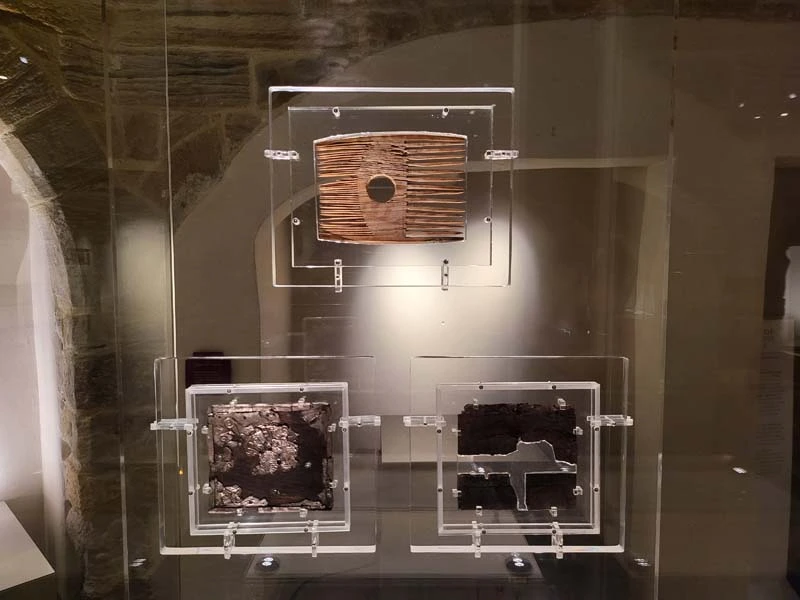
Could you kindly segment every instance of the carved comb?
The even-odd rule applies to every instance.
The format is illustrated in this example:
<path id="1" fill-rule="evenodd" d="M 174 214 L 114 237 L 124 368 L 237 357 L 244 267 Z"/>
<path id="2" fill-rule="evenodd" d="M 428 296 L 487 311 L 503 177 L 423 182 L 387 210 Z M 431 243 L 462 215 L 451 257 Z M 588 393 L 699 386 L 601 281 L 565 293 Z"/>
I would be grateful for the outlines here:
<path id="1" fill-rule="evenodd" d="M 315 165 L 318 188 L 318 240 L 327 241 L 371 244 L 445 242 L 462 241 L 465 236 L 465 186 L 466 136 L 446 133 L 412 132 L 342 134 L 314 141 Z"/>

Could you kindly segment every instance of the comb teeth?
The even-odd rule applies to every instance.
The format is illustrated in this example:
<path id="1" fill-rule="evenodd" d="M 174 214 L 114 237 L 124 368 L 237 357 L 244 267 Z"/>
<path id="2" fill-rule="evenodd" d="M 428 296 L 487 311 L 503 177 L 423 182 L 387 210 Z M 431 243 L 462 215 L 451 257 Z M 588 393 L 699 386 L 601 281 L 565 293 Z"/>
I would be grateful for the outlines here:
<path id="1" fill-rule="evenodd" d="M 315 142 L 315 161 L 319 192 L 318 232 L 320 240 L 359 243 L 415 243 L 464 240 L 466 215 L 465 186 L 466 137 L 454 134 L 424 133 L 359 134 L 350 136 L 327 138 Z M 376 176 L 388 177 L 394 185 L 394 195 L 388 202 L 378 202 L 369 196 L 366 185 Z"/>

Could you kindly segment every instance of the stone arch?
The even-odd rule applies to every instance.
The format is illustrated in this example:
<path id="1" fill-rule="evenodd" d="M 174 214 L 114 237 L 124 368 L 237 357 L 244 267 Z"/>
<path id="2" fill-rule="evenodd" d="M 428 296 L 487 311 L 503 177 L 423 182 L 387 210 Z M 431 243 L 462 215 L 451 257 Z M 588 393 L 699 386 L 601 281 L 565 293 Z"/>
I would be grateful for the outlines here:
<path id="1" fill-rule="evenodd" d="M 98 595 L 122 588 L 121 525 L 119 494 L 119 445 L 114 369 L 113 309 L 103 310 L 112 289 L 107 255 L 111 247 L 108 174 L 102 129 L 104 105 L 76 104 L 65 91 L 57 58 L 64 44 L 63 31 L 53 25 L 0 11 L 0 119 L 0 163 L 27 204 L 43 238 L 48 261 L 54 318 L 54 355 L 64 483 L 65 527 L 69 543 L 66 548 L 54 548 L 61 593 L 73 598 L 80 590 Z M 110 549 L 114 572 L 119 574 L 113 582 L 98 574 Z M 111 500 L 98 511 L 99 498 L 111 494 Z"/>

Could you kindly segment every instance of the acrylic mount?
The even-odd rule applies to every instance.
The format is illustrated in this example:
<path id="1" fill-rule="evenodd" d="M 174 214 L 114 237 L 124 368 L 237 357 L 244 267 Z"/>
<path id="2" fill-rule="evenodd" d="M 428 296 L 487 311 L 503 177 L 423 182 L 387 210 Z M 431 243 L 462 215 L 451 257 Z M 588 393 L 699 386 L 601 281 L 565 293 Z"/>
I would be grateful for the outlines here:
<path id="1" fill-rule="evenodd" d="M 378 286 L 447 287 L 508 285 L 510 273 L 511 179 L 516 152 L 513 148 L 513 88 L 393 88 L 271 87 L 270 92 L 270 146 L 264 153 L 269 160 L 272 233 L 273 285 L 293 287 L 328 287 L 339 293 L 345 287 Z M 285 94 L 295 94 L 284 114 L 276 111 Z"/>

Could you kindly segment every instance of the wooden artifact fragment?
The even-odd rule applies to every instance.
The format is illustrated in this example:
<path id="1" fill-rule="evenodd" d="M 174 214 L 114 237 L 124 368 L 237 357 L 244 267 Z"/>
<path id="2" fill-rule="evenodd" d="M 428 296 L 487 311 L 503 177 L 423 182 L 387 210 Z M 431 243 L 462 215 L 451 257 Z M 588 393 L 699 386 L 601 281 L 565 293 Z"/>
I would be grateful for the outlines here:
<path id="1" fill-rule="evenodd" d="M 390 132 L 341 135 L 315 140 L 315 166 L 319 191 L 318 238 L 323 241 L 382 244 L 387 243 L 414 243 L 462 241 L 465 236 L 465 186 L 466 136 L 455 134 L 420 132 Z"/>

